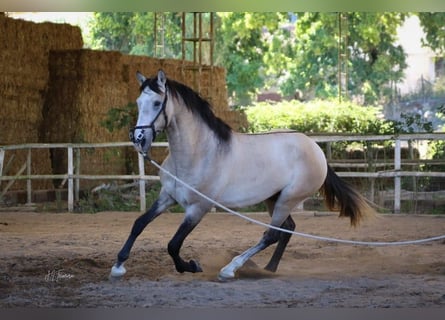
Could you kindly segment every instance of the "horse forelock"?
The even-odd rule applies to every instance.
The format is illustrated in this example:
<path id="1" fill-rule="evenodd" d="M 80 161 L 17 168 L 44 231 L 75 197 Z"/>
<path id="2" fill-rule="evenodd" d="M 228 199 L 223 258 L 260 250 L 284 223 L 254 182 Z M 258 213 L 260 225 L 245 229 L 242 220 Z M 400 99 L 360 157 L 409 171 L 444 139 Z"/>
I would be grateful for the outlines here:
<path id="1" fill-rule="evenodd" d="M 140 88 L 140 92 L 144 91 L 144 89 L 148 87 L 150 90 L 155 92 L 160 95 L 161 91 L 158 85 L 157 78 L 148 78 L 141 84 Z"/>

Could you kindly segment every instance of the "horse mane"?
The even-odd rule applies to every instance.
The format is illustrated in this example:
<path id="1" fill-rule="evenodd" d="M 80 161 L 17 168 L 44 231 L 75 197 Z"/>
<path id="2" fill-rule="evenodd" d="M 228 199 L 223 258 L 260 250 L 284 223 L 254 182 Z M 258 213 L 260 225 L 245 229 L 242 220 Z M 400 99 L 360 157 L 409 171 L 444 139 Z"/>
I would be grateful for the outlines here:
<path id="1" fill-rule="evenodd" d="M 166 85 L 172 96 L 176 99 L 180 96 L 184 102 L 188 110 L 193 114 L 197 116 L 214 132 L 216 137 L 222 142 L 226 142 L 230 141 L 232 134 L 232 128 L 226 123 L 214 114 L 211 104 L 203 98 L 195 91 L 189 87 L 183 84 L 168 78 Z M 141 92 L 147 86 L 153 91 L 159 94 L 161 93 L 157 81 L 156 77 L 152 78 L 146 79 L 140 88 Z"/>

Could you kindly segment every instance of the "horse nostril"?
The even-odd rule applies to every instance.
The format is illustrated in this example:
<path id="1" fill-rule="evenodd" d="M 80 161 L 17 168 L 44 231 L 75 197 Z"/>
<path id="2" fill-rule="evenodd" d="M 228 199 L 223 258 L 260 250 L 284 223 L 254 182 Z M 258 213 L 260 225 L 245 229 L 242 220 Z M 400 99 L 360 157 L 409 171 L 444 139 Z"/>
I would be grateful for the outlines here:
<path id="1" fill-rule="evenodd" d="M 144 149 L 146 142 L 146 140 L 144 136 L 142 139 L 138 140 L 138 142 L 142 149 L 143 147 Z"/>
<path id="2" fill-rule="evenodd" d="M 129 133 L 129 138 L 131 142 L 135 143 L 139 143 L 145 138 L 144 135 L 145 132 L 146 131 L 142 130 L 136 135 L 135 134 L 135 129 L 131 129 Z"/>

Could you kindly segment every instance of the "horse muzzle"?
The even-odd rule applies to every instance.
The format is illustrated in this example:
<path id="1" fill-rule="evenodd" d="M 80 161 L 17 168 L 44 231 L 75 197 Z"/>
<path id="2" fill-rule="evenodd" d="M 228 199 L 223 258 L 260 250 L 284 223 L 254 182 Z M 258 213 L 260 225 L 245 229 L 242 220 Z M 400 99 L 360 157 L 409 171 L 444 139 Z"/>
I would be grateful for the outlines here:
<path id="1" fill-rule="evenodd" d="M 130 140 L 133 144 L 135 149 L 144 156 L 146 156 L 151 146 L 152 137 L 147 137 L 150 135 L 150 131 L 147 132 L 147 131 L 143 129 L 138 129 L 136 132 L 136 128 L 131 128 L 129 134 L 129 138 Z"/>

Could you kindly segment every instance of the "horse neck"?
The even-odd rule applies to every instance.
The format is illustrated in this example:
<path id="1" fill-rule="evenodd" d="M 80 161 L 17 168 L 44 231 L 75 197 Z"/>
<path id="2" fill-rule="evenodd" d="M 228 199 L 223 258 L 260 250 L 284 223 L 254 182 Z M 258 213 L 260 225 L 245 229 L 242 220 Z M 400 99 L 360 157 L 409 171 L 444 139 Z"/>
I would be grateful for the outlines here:
<path id="1" fill-rule="evenodd" d="M 183 106 L 179 106 L 180 111 L 175 113 L 171 120 L 169 127 L 167 129 L 167 136 L 169 143 L 170 154 L 174 157 L 180 158 L 180 161 L 185 167 L 202 159 L 212 145 L 215 145 L 214 136 L 213 132 L 196 116 L 194 115 Z"/>

